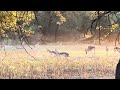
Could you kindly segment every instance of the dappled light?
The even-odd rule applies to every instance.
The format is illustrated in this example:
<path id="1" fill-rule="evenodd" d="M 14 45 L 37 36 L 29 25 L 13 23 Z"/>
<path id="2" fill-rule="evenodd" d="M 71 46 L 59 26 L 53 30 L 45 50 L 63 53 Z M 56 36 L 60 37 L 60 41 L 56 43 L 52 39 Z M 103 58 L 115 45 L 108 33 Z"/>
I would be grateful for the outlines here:
<path id="1" fill-rule="evenodd" d="M 120 11 L 0 11 L 0 15 L 1 19 L 0 24 L 0 79 L 115 79 L 115 77 L 120 77 L 119 72 L 119 67 L 116 71 L 116 65 L 117 67 L 120 57 L 120 39 L 119 41 L 120 29 L 119 27 L 120 23 Z"/>

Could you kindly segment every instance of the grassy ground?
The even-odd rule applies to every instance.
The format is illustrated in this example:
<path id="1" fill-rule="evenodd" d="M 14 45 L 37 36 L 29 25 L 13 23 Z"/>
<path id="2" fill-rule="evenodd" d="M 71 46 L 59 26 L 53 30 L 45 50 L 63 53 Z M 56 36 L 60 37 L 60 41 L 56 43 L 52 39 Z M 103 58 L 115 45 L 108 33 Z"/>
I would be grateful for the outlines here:
<path id="1" fill-rule="evenodd" d="M 91 79 L 114 79 L 116 64 L 117 64 L 120 57 L 120 53 L 116 52 L 113 51 L 114 46 L 108 46 L 109 50 L 107 53 L 105 49 L 106 46 L 104 45 L 102 46 L 96 45 L 96 51 L 94 56 L 94 53 L 92 51 L 90 52 L 86 55 L 84 51 L 84 49 L 89 45 L 48 45 L 50 46 L 45 45 L 41 45 L 39 46 L 35 46 L 37 47 L 32 50 L 28 49 L 28 52 L 38 60 L 35 60 L 28 55 L 23 49 L 13 50 L 6 50 L 6 54 L 7 53 L 5 58 L 2 62 L 2 60 L 4 57 L 4 52 L 2 49 L 0 52 L 0 74 L 0 78 L 5 79 L 48 79 Z M 50 56 L 46 49 L 47 48 L 54 51 L 55 47 L 57 50 L 62 52 L 63 51 L 67 52 L 71 55 L 70 56 L 68 59 L 64 58 L 65 59 L 59 58 L 54 58 Z"/>

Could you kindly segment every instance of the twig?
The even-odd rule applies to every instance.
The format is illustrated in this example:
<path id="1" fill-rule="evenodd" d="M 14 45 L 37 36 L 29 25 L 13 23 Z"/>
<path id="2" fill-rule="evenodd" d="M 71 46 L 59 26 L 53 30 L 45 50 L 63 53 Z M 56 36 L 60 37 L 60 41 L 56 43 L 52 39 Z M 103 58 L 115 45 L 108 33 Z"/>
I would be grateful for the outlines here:
<path id="1" fill-rule="evenodd" d="M 19 39 L 23 38 L 21 39 L 24 40 L 27 45 L 32 49 L 32 47 L 30 47 L 30 46 L 25 40 L 25 35 L 22 33 L 21 28 L 22 27 L 19 27 L 20 31 L 19 30 L 20 33 L 20 37 L 22 35 L 24 36 Z"/>
<path id="2" fill-rule="evenodd" d="M 21 44 L 24 49 L 26 53 L 36 60 L 37 60 L 35 57 L 28 53 L 28 52 L 22 43 L 21 41 Z"/>
<path id="3" fill-rule="evenodd" d="M 27 45 L 32 49 L 32 46 L 31 48 L 29 44 L 31 43 L 26 42 L 25 37 L 26 39 L 25 35 L 23 36 L 21 41 L 23 41 L 24 40 Z M 24 34 L 22 33 L 21 31 L 22 35 Z"/>

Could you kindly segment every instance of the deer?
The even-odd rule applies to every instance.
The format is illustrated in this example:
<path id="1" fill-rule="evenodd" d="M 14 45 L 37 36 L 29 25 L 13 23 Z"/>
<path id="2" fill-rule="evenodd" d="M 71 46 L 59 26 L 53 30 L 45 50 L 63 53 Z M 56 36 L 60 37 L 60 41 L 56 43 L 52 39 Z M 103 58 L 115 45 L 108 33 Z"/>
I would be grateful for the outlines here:
<path id="1" fill-rule="evenodd" d="M 92 51 L 94 48 L 94 55 L 95 53 L 95 47 L 93 46 L 87 46 L 89 47 L 85 49 L 86 54 L 89 52 L 87 51 Z"/>
<path id="2" fill-rule="evenodd" d="M 119 47 L 115 47 L 114 50 L 115 53 L 116 49 L 120 54 L 120 48 Z"/>
<path id="3" fill-rule="evenodd" d="M 59 57 L 66 57 L 64 58 L 69 57 L 69 54 L 66 52 L 59 52 L 55 49 L 56 52 L 58 53 Z"/>
<path id="4" fill-rule="evenodd" d="M 52 51 L 46 48 L 47 50 L 52 56 L 57 57 L 59 56 L 59 53 L 55 51 Z"/>

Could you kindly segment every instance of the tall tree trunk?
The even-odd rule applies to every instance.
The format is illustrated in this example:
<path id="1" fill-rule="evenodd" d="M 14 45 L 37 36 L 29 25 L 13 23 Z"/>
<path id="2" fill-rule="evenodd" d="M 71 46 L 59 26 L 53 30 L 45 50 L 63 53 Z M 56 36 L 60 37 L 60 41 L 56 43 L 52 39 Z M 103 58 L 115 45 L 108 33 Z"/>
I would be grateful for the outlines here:
<path id="1" fill-rule="evenodd" d="M 98 20 L 99 32 L 99 45 L 100 43 L 100 21 L 99 10 L 98 13 L 98 18 L 99 22 Z"/>
<path id="2" fill-rule="evenodd" d="M 55 30 L 55 44 L 57 41 L 57 34 L 59 27 L 59 25 L 57 25 L 57 28 Z"/>

